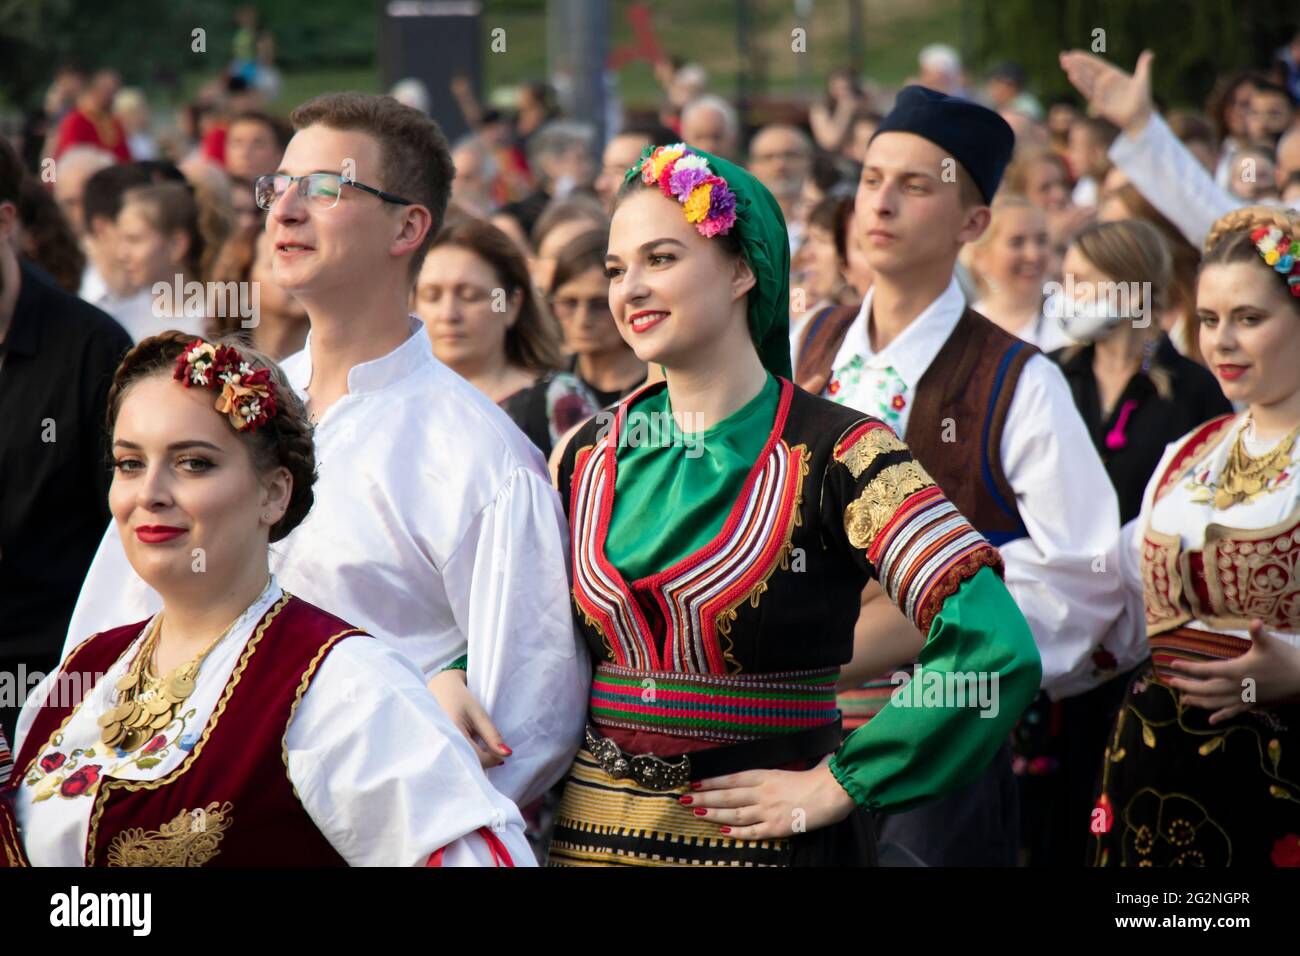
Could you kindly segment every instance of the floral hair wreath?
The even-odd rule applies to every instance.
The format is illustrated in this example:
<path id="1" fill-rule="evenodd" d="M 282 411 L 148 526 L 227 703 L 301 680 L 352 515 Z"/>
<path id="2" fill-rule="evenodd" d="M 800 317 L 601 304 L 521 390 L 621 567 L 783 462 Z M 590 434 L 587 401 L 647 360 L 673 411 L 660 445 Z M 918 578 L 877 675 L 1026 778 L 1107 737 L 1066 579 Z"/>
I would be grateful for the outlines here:
<path id="1" fill-rule="evenodd" d="M 736 197 L 726 182 L 711 170 L 706 159 L 683 143 L 647 148 L 639 163 L 630 172 L 638 174 L 644 184 L 658 187 L 666 197 L 674 199 L 684 206 L 687 220 L 694 224 L 701 235 L 709 237 L 727 234 L 736 222 Z"/>
<path id="2" fill-rule="evenodd" d="M 1270 227 L 1260 226 L 1249 234 L 1264 262 L 1285 278 L 1290 292 L 1293 296 L 1300 297 L 1300 244 L 1284 234 L 1282 230 L 1275 226 Z"/>
<path id="3" fill-rule="evenodd" d="M 202 340 L 197 340 L 177 357 L 174 378 L 188 387 L 196 385 L 220 392 L 214 407 L 218 412 L 225 414 L 236 431 L 255 431 L 277 413 L 275 387 L 268 368 L 253 368 L 236 349 L 223 345 L 219 346 Z"/>

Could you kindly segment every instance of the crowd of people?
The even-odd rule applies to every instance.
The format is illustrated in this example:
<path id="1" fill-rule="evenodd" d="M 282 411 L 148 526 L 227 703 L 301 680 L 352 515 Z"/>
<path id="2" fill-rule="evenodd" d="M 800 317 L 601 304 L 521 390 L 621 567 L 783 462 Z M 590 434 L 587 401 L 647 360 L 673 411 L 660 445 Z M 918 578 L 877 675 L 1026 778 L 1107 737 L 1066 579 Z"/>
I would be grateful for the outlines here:
<path id="1" fill-rule="evenodd" d="M 109 71 L 59 70 L 47 99 L 48 139 L 0 147 L 0 665 L 19 691 L 0 701 L 0 865 L 759 865 L 1300 866 L 1300 479 L 1300 119 L 1294 58 L 1221 78 L 1203 112 L 1157 110 L 1147 52 L 1132 71 L 1080 50 L 1060 55 L 1076 95 L 1041 103 L 1013 62 L 974 84 L 950 47 L 925 47 L 914 79 L 890 92 L 839 68 L 800 121 L 749 127 L 697 63 L 662 63 L 663 107 L 598 140 L 543 82 L 520 88 L 514 116 L 481 107 L 464 79 L 449 89 L 471 132 L 449 144 L 416 82 L 385 96 L 329 92 L 276 116 L 257 65 L 263 43 L 248 23 L 243 59 L 170 136 L 155 139 L 146 98 Z"/>

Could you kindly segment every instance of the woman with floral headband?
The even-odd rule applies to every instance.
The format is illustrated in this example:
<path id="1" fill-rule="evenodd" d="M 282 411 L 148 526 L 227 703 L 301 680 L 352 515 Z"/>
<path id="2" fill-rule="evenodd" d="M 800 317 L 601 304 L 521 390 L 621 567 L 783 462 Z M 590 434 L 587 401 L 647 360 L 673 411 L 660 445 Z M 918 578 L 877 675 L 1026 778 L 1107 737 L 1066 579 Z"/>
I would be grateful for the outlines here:
<path id="1" fill-rule="evenodd" d="M 803 865 L 874 862 L 870 811 L 912 807 L 966 782 L 983 769 L 1038 686 L 1041 668 L 1029 629 L 1001 581 L 999 555 L 955 510 L 886 424 L 798 390 L 789 380 L 787 233 L 777 201 L 749 172 L 709 154 L 678 144 L 647 149 L 616 197 L 607 256 L 611 312 L 639 359 L 665 369 L 667 379 L 639 390 L 620 403 L 613 423 L 594 418 L 571 438 L 560 460 L 559 486 L 571 520 L 574 616 L 597 660 L 586 737 L 566 784 L 550 847 L 551 864 Z M 871 723 L 842 741 L 834 693 L 839 667 L 850 660 L 863 587 L 877 579 L 882 609 L 897 620 L 892 600 L 925 638 L 919 678 Z M 957 672 L 968 672 L 993 698 L 936 701 L 931 692 Z M 919 648 L 899 649 L 899 662 Z"/>
<path id="2" fill-rule="evenodd" d="M 284 538 L 312 507 L 315 464 L 311 429 L 302 404 L 277 367 L 256 353 L 168 332 L 144 340 L 123 359 L 110 390 L 108 420 L 115 471 L 109 504 L 132 568 L 163 597 L 163 610 L 148 620 L 102 630 L 82 642 L 38 688 L 19 718 L 15 770 L 0 795 L 0 865 L 511 865 L 532 863 L 516 807 L 489 785 L 474 753 L 427 692 L 419 672 L 383 642 L 282 590 L 268 570 L 268 543 Z"/>
<path id="3" fill-rule="evenodd" d="M 1300 219 L 1286 209 L 1256 206 L 1230 212 L 1215 223 L 1206 239 L 1196 298 L 1200 349 L 1228 399 L 1246 405 L 1244 413 L 1216 417 L 1169 445 L 1151 478 L 1127 553 L 1127 577 L 1143 590 L 1151 658 L 1129 686 L 1100 769 L 1100 792 L 1092 817 L 1090 858 L 1095 865 L 1152 866 L 1300 865 L 1300 567 L 1300 275 Z"/>

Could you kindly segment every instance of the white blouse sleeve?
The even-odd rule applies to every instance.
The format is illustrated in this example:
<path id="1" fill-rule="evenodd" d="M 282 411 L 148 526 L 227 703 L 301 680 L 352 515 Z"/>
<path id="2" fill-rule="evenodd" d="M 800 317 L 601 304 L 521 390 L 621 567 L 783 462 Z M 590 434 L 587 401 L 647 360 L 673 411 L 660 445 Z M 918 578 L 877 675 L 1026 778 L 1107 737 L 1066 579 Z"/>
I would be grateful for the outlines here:
<path id="1" fill-rule="evenodd" d="M 1009 542 L 1000 549 L 1005 565 L 1005 583 L 1029 624 L 1042 657 L 1042 687 L 1055 699 L 1079 694 L 1100 682 L 1092 677 L 1091 655 L 1122 615 L 1125 605 L 1117 571 L 1107 558 L 1117 552 L 1119 529 L 1119 507 L 1113 486 L 1074 403 L 1069 387 L 1059 367 L 1040 354 L 1025 364 L 1008 413 L 1001 446 L 1004 468 L 1029 536 Z"/>
<path id="2" fill-rule="evenodd" d="M 521 467 L 515 470 L 489 505 L 476 516 L 443 569 L 444 586 L 461 632 L 467 635 L 468 656 L 467 685 L 477 700 L 483 705 L 514 754 L 487 772 L 494 786 L 522 806 L 539 797 L 568 770 L 581 741 L 591 681 L 589 658 L 573 627 L 568 569 L 568 532 L 557 493 L 542 475 Z"/>
<path id="3" fill-rule="evenodd" d="M 1199 251 L 1212 225 L 1219 217 L 1248 203 L 1225 190 L 1173 133 L 1160 115 L 1154 112 L 1136 137 L 1121 132 L 1112 145 L 1108 155 L 1152 205 L 1175 225 Z"/>
<path id="4" fill-rule="evenodd" d="M 319 667 L 290 724 L 285 738 L 287 771 L 308 815 L 349 865 L 424 866 L 435 851 L 443 849 L 443 866 L 493 866 L 492 851 L 479 829 L 488 828 L 504 846 L 514 866 L 537 865 L 524 835 L 524 822 L 514 804 L 490 785 L 469 745 L 428 692 L 417 667 L 376 638 L 358 636 L 346 638 L 333 647 Z"/>

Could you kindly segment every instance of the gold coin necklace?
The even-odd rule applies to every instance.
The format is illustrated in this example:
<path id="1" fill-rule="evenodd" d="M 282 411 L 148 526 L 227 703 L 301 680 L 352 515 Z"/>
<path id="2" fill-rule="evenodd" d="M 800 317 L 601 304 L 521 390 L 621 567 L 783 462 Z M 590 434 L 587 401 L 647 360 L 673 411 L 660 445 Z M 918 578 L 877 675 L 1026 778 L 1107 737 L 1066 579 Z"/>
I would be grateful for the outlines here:
<path id="1" fill-rule="evenodd" d="M 179 666 L 164 678 L 153 674 L 151 661 L 159 642 L 163 615 L 159 613 L 128 671 L 115 684 L 122 697 L 118 704 L 100 716 L 101 739 L 105 745 L 129 752 L 136 750 L 173 721 L 179 708 L 195 689 L 198 671 L 206 658 L 244 616 L 246 609 L 195 658 Z"/>
<path id="2" fill-rule="evenodd" d="M 1254 432 L 1253 416 L 1238 433 L 1223 469 L 1212 501 L 1216 510 L 1225 510 L 1239 503 L 1250 501 L 1269 490 L 1268 486 L 1284 473 L 1290 465 L 1292 453 L 1300 428 L 1295 428 L 1270 450 L 1259 456 L 1252 456 L 1246 451 L 1244 442 L 1246 431 Z"/>

